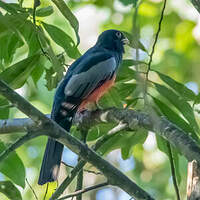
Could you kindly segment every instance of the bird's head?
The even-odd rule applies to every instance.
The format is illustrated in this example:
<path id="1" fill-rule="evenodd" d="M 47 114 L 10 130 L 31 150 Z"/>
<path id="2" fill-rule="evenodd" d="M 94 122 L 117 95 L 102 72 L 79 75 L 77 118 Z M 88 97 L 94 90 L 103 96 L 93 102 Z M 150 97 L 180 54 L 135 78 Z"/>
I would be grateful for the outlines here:
<path id="1" fill-rule="evenodd" d="M 107 30 L 101 33 L 99 37 L 98 38 L 96 45 L 99 45 L 107 49 L 111 50 L 116 51 L 121 54 L 124 53 L 124 45 L 129 43 L 129 40 L 125 37 L 123 33 L 117 30 L 111 29 L 112 30 Z"/>

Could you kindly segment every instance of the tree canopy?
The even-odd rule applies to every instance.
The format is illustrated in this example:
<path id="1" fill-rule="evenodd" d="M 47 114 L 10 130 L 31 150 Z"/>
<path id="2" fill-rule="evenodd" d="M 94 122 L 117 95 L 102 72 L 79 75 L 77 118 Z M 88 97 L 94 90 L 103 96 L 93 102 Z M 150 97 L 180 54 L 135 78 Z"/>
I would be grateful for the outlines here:
<path id="1" fill-rule="evenodd" d="M 181 199 L 186 197 L 187 167 L 188 161 L 195 159 L 195 149 L 199 144 L 199 107 L 200 99 L 199 58 L 200 46 L 199 17 L 200 5 L 195 1 L 178 0 L 174 1 L 146 0 L 86 0 L 82 1 L 72 0 L 54 0 L 50 1 L 38 0 L 19 0 L 14 3 L 7 1 L 0 1 L 0 80 L 4 81 L 43 113 L 49 114 L 51 110 L 55 88 L 66 72 L 70 64 L 94 44 L 100 32 L 109 29 L 117 29 L 123 32 L 130 41 L 119 70 L 115 86 L 100 100 L 99 104 L 102 108 L 102 113 L 98 114 L 87 112 L 92 116 L 77 116 L 70 132 L 74 137 L 80 139 L 83 132 L 87 131 L 87 143 L 89 147 L 96 145 L 100 148 L 96 152 L 119 169 L 155 199 L 176 199 L 180 195 Z M 0 162 L 0 199 L 42 199 L 45 195 L 46 186 L 38 186 L 37 181 L 47 136 L 40 136 L 28 141 L 11 153 L 7 158 Z M 33 123 L 28 119 L 15 119 L 27 117 L 24 113 L 15 108 L 18 103 L 11 103 L 2 91 L 0 98 L 0 151 L 3 152 L 10 144 L 15 142 Z M 84 194 L 83 199 L 102 199 L 107 195 L 111 195 L 108 199 L 132 199 L 129 195 L 118 189 L 111 187 L 105 189 L 99 188 L 108 184 L 106 182 L 94 191 Z M 105 179 L 90 163 L 84 167 L 84 187 L 100 183 Z M 77 162 L 73 153 L 66 149 L 62 160 L 73 167 Z M 61 171 L 60 184 L 71 168 L 63 166 Z M 46 199 L 50 198 L 57 186 L 56 184 L 51 184 L 46 195 Z M 99 115 L 110 111 L 110 116 L 104 122 Z M 75 183 L 73 182 L 67 189 L 67 194 L 74 191 Z M 2 134 L 8 131 L 16 134 Z M 71 158 L 71 163 L 67 162 L 67 157 Z M 82 117 L 87 119 L 82 123 Z M 130 121 L 126 116 L 130 116 Z M 146 124 L 143 119 L 147 119 Z M 104 142 L 99 146 L 99 142 Z"/>

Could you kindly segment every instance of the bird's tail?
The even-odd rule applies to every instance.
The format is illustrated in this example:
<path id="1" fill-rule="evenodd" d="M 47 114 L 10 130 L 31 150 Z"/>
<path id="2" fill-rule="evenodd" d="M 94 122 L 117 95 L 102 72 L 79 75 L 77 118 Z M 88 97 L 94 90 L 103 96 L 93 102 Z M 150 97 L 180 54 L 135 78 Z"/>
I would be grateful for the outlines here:
<path id="1" fill-rule="evenodd" d="M 50 138 L 49 138 L 47 143 L 44 155 L 39 177 L 38 184 L 41 185 L 42 185 L 48 182 L 56 181 L 59 172 L 61 160 L 63 150 L 64 146 L 60 143 Z"/>
<path id="2" fill-rule="evenodd" d="M 40 171 L 40 174 L 38 182 L 39 185 L 42 185 L 48 182 L 52 182 L 57 180 L 58 175 L 60 167 L 63 149 L 64 148 L 63 144 L 60 143 L 51 138 L 49 138 L 47 143 L 43 159 L 42 164 Z M 69 116 L 55 121 L 59 121 L 59 125 L 65 129 L 65 130 L 69 131 L 71 127 L 72 121 L 70 118 L 72 118 L 74 115 L 77 109 L 75 109 L 69 113 Z"/>

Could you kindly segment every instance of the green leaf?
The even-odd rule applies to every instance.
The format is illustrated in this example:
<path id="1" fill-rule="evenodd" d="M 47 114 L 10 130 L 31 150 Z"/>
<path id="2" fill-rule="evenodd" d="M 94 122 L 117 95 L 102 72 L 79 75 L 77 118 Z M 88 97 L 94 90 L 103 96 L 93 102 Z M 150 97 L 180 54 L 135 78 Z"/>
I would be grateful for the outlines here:
<path id="1" fill-rule="evenodd" d="M 8 12 L 13 14 L 17 14 L 17 10 L 16 9 L 12 7 L 12 4 L 3 2 L 4 1 L 0 1 L 0 7 L 7 11 Z"/>
<path id="2" fill-rule="evenodd" d="M 143 129 L 139 130 L 137 130 L 135 134 L 136 135 L 134 135 L 129 139 L 131 140 L 127 140 L 126 145 L 124 145 L 121 149 L 121 154 L 123 159 L 125 160 L 129 158 L 132 154 L 133 147 L 137 144 L 139 143 L 142 144 L 144 143 L 148 135 L 148 131 L 147 131 Z"/>
<path id="3" fill-rule="evenodd" d="M 64 49 L 68 56 L 74 59 L 75 59 L 81 56 L 81 55 L 76 46 L 75 45 L 75 44 L 71 37 L 68 35 L 63 31 L 57 27 L 56 26 L 44 23 L 42 23 L 45 29 L 51 37 L 53 41 Z"/>
<path id="4" fill-rule="evenodd" d="M 8 108 L 9 103 L 8 100 L 2 97 L 0 97 L 0 119 L 8 119 L 9 115 L 9 106 Z"/>
<path id="5" fill-rule="evenodd" d="M 196 97 L 195 93 L 193 91 L 189 89 L 183 84 L 176 81 L 170 77 L 159 72 L 154 70 L 159 76 L 163 82 L 164 81 L 167 84 L 173 89 L 181 96 L 187 101 L 194 101 Z"/>
<path id="6" fill-rule="evenodd" d="M 174 166 L 175 170 L 176 178 L 179 184 L 180 184 L 181 180 L 181 178 L 179 166 L 179 158 L 178 151 L 170 145 L 172 156 Z M 156 135 L 157 145 L 158 149 L 167 155 L 170 160 L 170 155 L 171 157 L 169 150 L 168 145 L 166 140 L 157 134 Z"/>
<path id="7" fill-rule="evenodd" d="M 147 64 L 143 61 L 136 60 L 138 61 L 131 59 L 125 59 L 122 61 L 122 65 L 125 66 L 132 66 L 140 64 Z"/>
<path id="8" fill-rule="evenodd" d="M 107 123 L 103 123 L 101 124 L 100 124 L 91 128 L 88 133 L 87 140 L 88 141 L 93 141 L 99 138 L 103 135 L 107 134 L 109 130 L 110 130 L 115 126 L 112 124 Z"/>
<path id="9" fill-rule="evenodd" d="M 179 166 L 179 162 L 180 156 L 178 152 L 174 147 L 170 146 L 171 147 L 173 162 L 174 160 L 175 173 L 178 184 L 182 183 L 181 182 L 181 177 L 182 179 L 180 170 Z"/>
<path id="10" fill-rule="evenodd" d="M 120 0 L 121 3 L 126 6 L 132 4 L 135 6 L 136 6 L 136 5 L 138 1 L 139 0 Z"/>
<path id="11" fill-rule="evenodd" d="M 34 25 L 30 20 L 26 20 L 22 27 L 19 30 L 20 32 L 23 36 L 27 44 L 29 49 L 28 56 L 31 56 L 37 53 L 41 52 L 41 50 L 38 39 L 36 30 Z"/>
<path id="12" fill-rule="evenodd" d="M 174 92 L 168 88 L 164 86 L 157 83 L 154 83 L 155 86 L 157 91 L 163 96 L 173 105 L 177 108 L 180 112 L 187 120 L 191 125 L 193 129 L 197 132 L 199 132 L 199 128 L 194 115 L 193 110 L 189 103 L 184 100 L 184 99 L 179 96 Z"/>
<path id="13" fill-rule="evenodd" d="M 200 94 L 199 92 L 195 99 L 194 104 L 199 104 L 200 102 Z"/>
<path id="14" fill-rule="evenodd" d="M 156 136 L 157 146 L 159 150 L 163 152 L 168 156 L 169 156 L 169 152 L 167 146 L 167 141 L 163 138 L 157 134 L 155 134 Z"/>
<path id="15" fill-rule="evenodd" d="M 53 7 L 52 6 L 48 6 L 48 7 L 41 8 L 36 10 L 36 16 L 41 17 L 45 17 L 51 15 L 53 12 Z"/>
<path id="16" fill-rule="evenodd" d="M 10 179 L 16 184 L 24 188 L 25 186 L 25 168 L 22 161 L 21 160 L 18 155 L 14 152 L 13 152 L 9 154 L 9 156 L 0 163 L 0 172 L 2 173 Z M 0 152 L 3 152 L 6 148 L 7 144 L 6 147 L 0 140 Z"/>
<path id="17" fill-rule="evenodd" d="M 128 39 L 130 43 L 129 46 L 136 49 L 137 48 L 143 50 L 144 52 L 148 52 L 144 46 L 140 41 L 137 41 L 137 39 L 133 34 L 123 31 L 122 30 L 123 33 Z"/>
<path id="18" fill-rule="evenodd" d="M 44 63 L 38 63 L 35 67 L 31 73 L 31 76 L 35 84 L 35 86 L 42 75 L 44 71 L 44 66 L 42 64 Z"/>
<path id="19" fill-rule="evenodd" d="M 46 53 L 48 55 L 50 62 L 51 60 L 52 66 L 48 69 L 46 69 L 46 74 L 45 79 L 47 80 L 47 84 L 46 85 L 48 89 L 49 90 L 53 90 L 51 89 L 55 88 L 62 78 L 64 73 L 65 69 L 62 63 L 62 60 L 60 60 L 60 56 L 56 56 L 50 44 L 50 43 L 43 30 L 41 27 L 38 27 L 37 31 L 39 40 L 41 45 L 43 49 Z"/>
<path id="20" fill-rule="evenodd" d="M 30 75 L 35 66 L 38 61 L 41 55 L 37 54 L 36 55 L 29 57 L 11 66 L 1 73 L 0 74 L 0 79 L 4 80 L 6 82 L 14 89 L 16 89 L 22 87 L 25 82 Z"/>
<path id="21" fill-rule="evenodd" d="M 11 15 L 7 14 L 2 16 L 0 14 L 0 37 L 5 34 L 7 34 L 6 32 L 9 30 L 11 30 L 15 32 L 20 37 L 19 33 L 18 32 L 18 28 L 23 25 L 26 20 L 28 16 L 28 14 L 26 13 L 21 13 L 17 14 L 13 14 Z"/>
<path id="22" fill-rule="evenodd" d="M 18 48 L 22 47 L 24 43 L 23 42 L 15 33 L 11 33 L 10 36 L 7 36 L 9 40 L 8 41 L 6 50 L 7 49 L 6 53 L 7 52 L 5 59 L 5 63 L 7 64 L 10 64 L 12 61 L 15 53 Z"/>
<path id="23" fill-rule="evenodd" d="M 55 88 L 56 88 L 58 83 L 59 83 L 63 76 L 63 70 L 59 71 L 61 72 L 56 72 L 56 74 L 53 68 L 52 66 L 50 69 L 46 69 L 46 71 L 45 78 L 47 82 L 46 85 L 47 89 L 50 91 Z"/>
<path id="24" fill-rule="evenodd" d="M 192 133 L 192 136 L 197 139 L 198 137 L 195 132 L 193 128 L 180 116 L 175 112 L 167 105 L 163 103 L 163 102 L 156 98 L 152 96 L 153 99 L 155 104 L 156 104 L 164 116 L 166 116 L 168 120 L 169 120 L 175 124 L 179 127 L 183 129 L 187 134 Z"/>
<path id="25" fill-rule="evenodd" d="M 22 200 L 22 197 L 20 192 L 11 181 L 0 181 L 0 193 L 2 193 L 6 196 L 11 200 Z"/>
<path id="26" fill-rule="evenodd" d="M 115 149 L 122 148 L 120 149 L 126 148 L 126 153 L 122 154 L 123 159 L 127 159 L 130 155 L 132 147 L 133 146 L 138 143 L 143 143 L 145 140 L 147 136 L 147 131 L 143 129 L 141 129 L 134 132 L 123 131 L 109 139 L 108 141 L 104 143 L 102 147 L 101 146 L 99 150 L 102 154 L 106 154 Z M 124 151 L 123 149 L 122 152 Z"/>
<path id="27" fill-rule="evenodd" d="M 126 98 L 131 96 L 132 95 L 134 90 L 136 89 L 137 85 L 138 84 L 132 83 L 123 83 L 119 82 L 121 83 L 116 83 L 114 87 L 116 88 L 121 100 L 125 100 Z"/>
<path id="28" fill-rule="evenodd" d="M 114 87 L 110 89 L 108 93 L 107 93 L 100 99 L 99 104 L 104 107 L 121 107 L 121 108 L 123 107 L 123 103 L 121 97 L 118 92 L 116 88 Z"/>
<path id="29" fill-rule="evenodd" d="M 131 79 L 135 79 L 137 80 L 140 74 L 131 68 L 129 67 L 135 65 L 134 63 L 136 63 L 136 61 L 128 59 L 127 60 L 123 60 L 121 66 L 120 66 L 116 81 L 116 82 L 120 81 L 124 81 L 123 82 L 127 80 L 128 81 L 133 80 Z M 142 64 L 144 62 L 140 61 L 137 61 L 138 64 Z"/>
<path id="30" fill-rule="evenodd" d="M 75 16 L 74 15 L 71 11 L 69 7 L 67 5 L 63 0 L 52 0 L 52 1 L 57 7 L 66 19 L 67 19 L 74 30 L 76 34 L 77 40 L 77 45 L 76 45 L 77 47 L 80 42 L 80 38 L 78 34 L 79 28 L 79 23 Z"/>

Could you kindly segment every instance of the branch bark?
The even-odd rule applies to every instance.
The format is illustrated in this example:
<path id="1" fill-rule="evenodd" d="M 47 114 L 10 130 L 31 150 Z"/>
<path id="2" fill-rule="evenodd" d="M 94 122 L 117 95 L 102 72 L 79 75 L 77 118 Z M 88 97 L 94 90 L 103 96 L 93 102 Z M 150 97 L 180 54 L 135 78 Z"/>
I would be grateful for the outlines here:
<path id="1" fill-rule="evenodd" d="M 197 10 L 200 14 L 200 1 L 198 0 L 190 0 L 193 5 Z"/>
<path id="2" fill-rule="evenodd" d="M 144 128 L 151 131 L 154 131 L 155 133 L 160 135 L 171 143 L 174 147 L 178 148 L 180 152 L 182 152 L 189 161 L 196 160 L 200 163 L 200 149 L 196 142 L 192 139 L 190 135 L 186 133 L 174 124 L 169 121 L 165 118 L 159 118 L 153 119 L 149 114 L 139 111 L 130 110 L 126 109 L 110 108 L 109 109 L 93 111 L 87 111 L 83 114 L 77 114 L 74 122 L 80 126 L 87 128 L 94 126 L 100 123 L 119 123 L 121 122 L 127 125 L 130 130 L 134 130 L 138 128 Z M 33 122 L 29 119 L 15 119 L 11 120 L 0 120 L 0 134 L 11 133 L 15 130 L 24 132 L 31 127 L 32 129 L 37 128 L 38 125 Z"/>
<path id="3" fill-rule="evenodd" d="M 56 190 L 52 196 L 50 200 L 54 200 L 58 198 L 64 191 L 72 181 L 85 165 L 86 163 L 86 161 L 82 160 L 80 160 L 73 170 L 71 172 L 61 184 Z M 109 133 L 105 135 L 99 139 L 97 141 L 92 147 L 93 150 L 96 151 L 107 141 L 112 137 L 116 135 L 120 130 L 123 130 L 122 127 L 125 128 L 128 126 L 125 124 L 127 126 L 124 126 L 124 124 L 119 123 L 119 125 L 118 125 L 108 132 Z"/>
<path id="4" fill-rule="evenodd" d="M 200 167 L 198 163 L 194 160 L 192 162 L 188 163 L 188 169 L 187 186 L 187 199 L 190 200 L 195 200 L 200 199 Z"/>
<path id="5" fill-rule="evenodd" d="M 47 117 L 34 107 L 22 97 L 10 88 L 7 84 L 0 80 L 0 94 L 4 96 L 20 110 L 32 119 L 36 123 L 38 131 L 44 131 L 42 135 L 47 135 L 55 139 L 63 144 L 77 154 L 83 159 L 95 166 L 98 169 L 103 172 L 103 174 L 107 177 L 109 184 L 120 187 L 123 190 L 136 199 L 154 199 L 150 195 L 132 181 L 126 176 L 108 162 L 102 158 L 84 144 L 71 135 L 53 121 Z"/>

